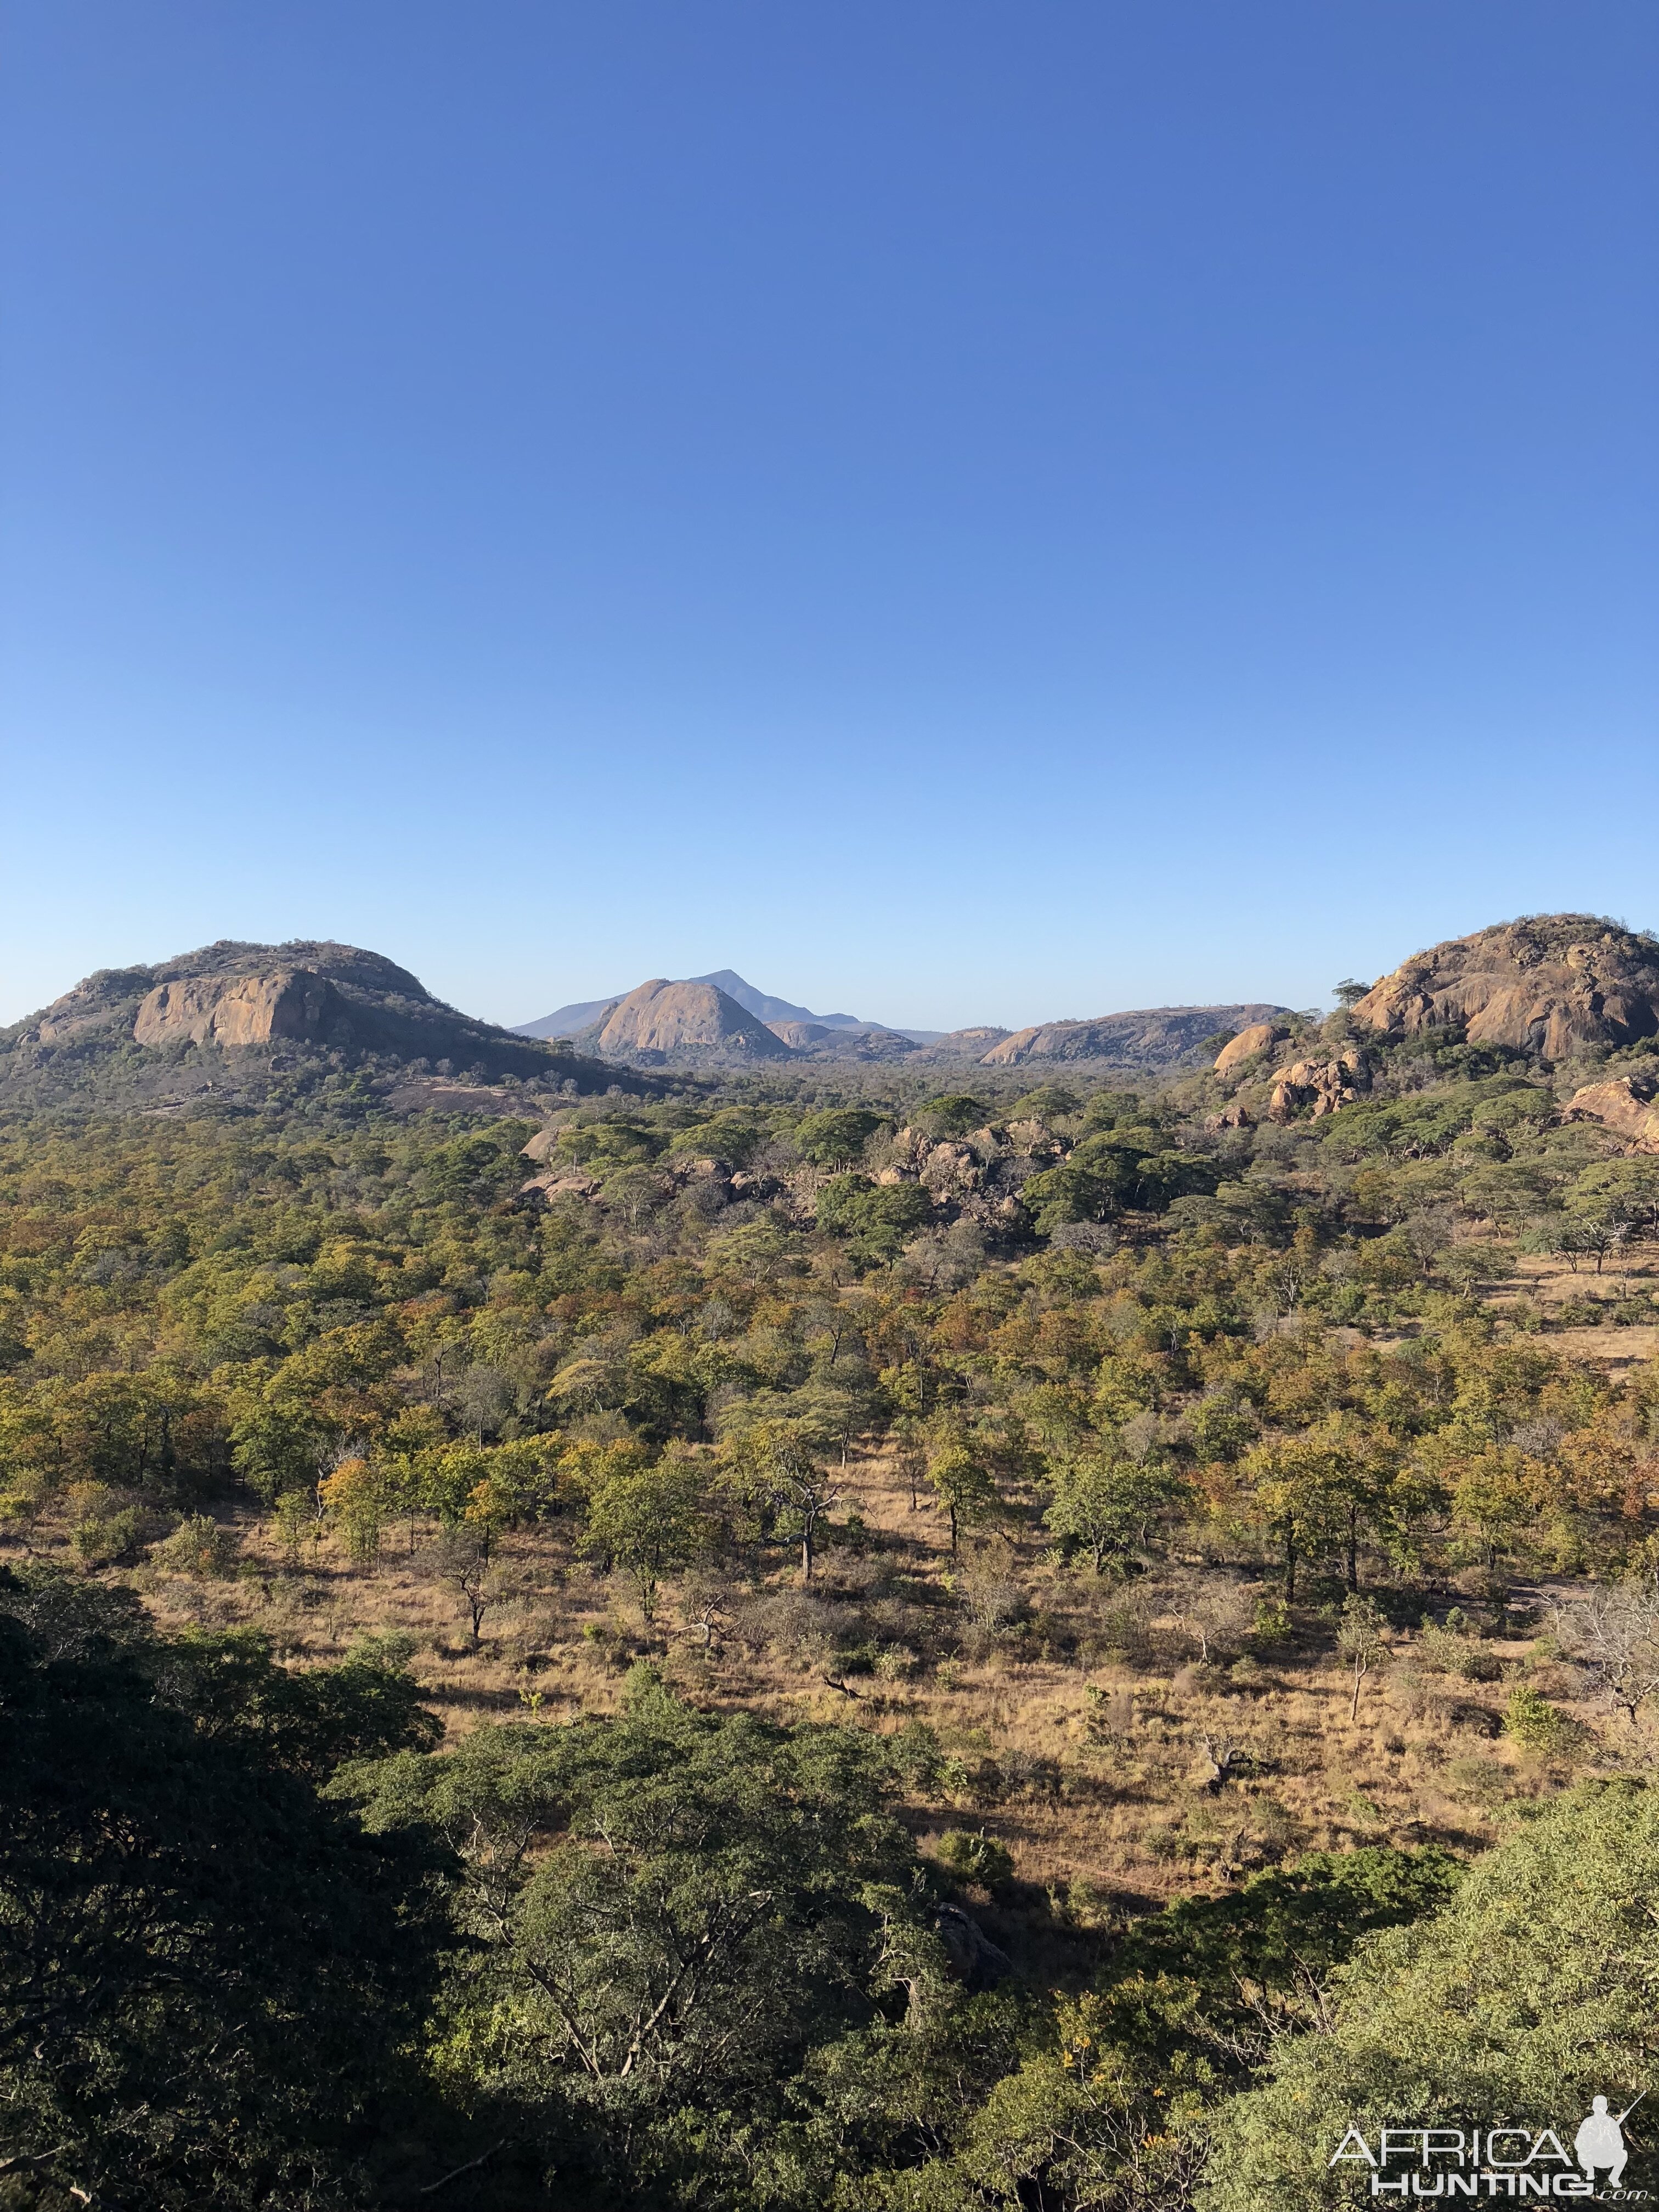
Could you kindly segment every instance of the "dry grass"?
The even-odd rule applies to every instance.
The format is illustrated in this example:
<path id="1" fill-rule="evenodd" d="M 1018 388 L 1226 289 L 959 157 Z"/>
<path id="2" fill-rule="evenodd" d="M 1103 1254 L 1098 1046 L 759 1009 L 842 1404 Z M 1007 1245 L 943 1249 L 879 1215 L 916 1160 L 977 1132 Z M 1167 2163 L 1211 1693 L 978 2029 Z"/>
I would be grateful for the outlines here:
<path id="1" fill-rule="evenodd" d="M 820 1641 L 756 1632 L 788 1615 L 800 1589 L 798 1563 L 780 1564 L 763 1583 L 730 1589 L 709 1650 L 671 1586 L 648 1628 L 627 1590 L 590 1572 L 557 1528 L 511 1535 L 499 1548 L 496 1591 L 475 1648 L 460 1597 L 438 1577 L 433 1548 L 395 1531 L 372 1568 L 355 1568 L 325 1539 L 291 1565 L 264 1524 L 240 1521 L 241 1570 L 225 1581 L 134 1577 L 160 1626 L 255 1626 L 291 1664 L 337 1660 L 359 1635 L 392 1633 L 406 1640 L 411 1668 L 452 1740 L 484 1721 L 511 1718 L 545 1723 L 615 1709 L 628 1666 L 647 1653 L 699 1705 L 893 1732 L 915 1721 L 933 1729 L 947 1763 L 942 1782 L 910 1808 L 923 1844 L 951 1826 L 981 1827 L 1012 1850 L 1019 1879 L 1073 1899 L 1073 1917 L 1226 1886 L 1252 1868 L 1313 1850 L 1379 1841 L 1479 1846 L 1495 1837 L 1507 1806 L 1557 1786 L 1563 1778 L 1528 1759 L 1498 1728 L 1510 1683 L 1455 1683 L 1393 1664 L 1367 1680 L 1353 1720 L 1351 1679 L 1318 1650 L 1290 1651 L 1231 1673 L 1194 1666 L 1192 1640 L 1157 1620 L 1133 1664 L 1088 1646 L 1106 1593 L 1092 1576 L 1056 1568 L 1030 1532 L 996 1535 L 953 1560 L 937 1516 L 916 1510 L 890 1460 L 875 1455 L 849 1470 L 848 1502 L 868 1531 L 862 1547 L 832 1551 L 820 1577 L 826 1603 L 867 1601 L 873 1576 L 930 1601 L 931 1662 L 838 1679 Z M 969 1631 L 958 1656 L 938 1655 L 957 1638 L 975 1590 L 1001 1583 L 1023 1586 L 1044 1636 Z M 1511 1680 L 1527 1645 L 1492 1644 Z M 1206 1755 L 1231 1748 L 1235 1759 L 1218 1787 Z M 1617 1744 L 1604 1719 L 1567 1701 L 1580 1718 Z"/>
<path id="2" fill-rule="evenodd" d="M 1558 1318 L 1560 1308 L 1576 1302 L 1604 1303 L 1659 1288 L 1659 1258 L 1650 1245 L 1641 1243 L 1607 1261 L 1598 1277 L 1592 1261 L 1581 1260 L 1575 1270 L 1565 1259 L 1554 1256 L 1521 1255 L 1516 1278 L 1508 1289 L 1488 1296 L 1486 1302 L 1499 1316 L 1528 1303 L 1539 1308 L 1550 1327 L 1547 1342 L 1569 1357 L 1584 1360 L 1615 1375 L 1659 1354 L 1659 1323 L 1563 1325 Z"/>

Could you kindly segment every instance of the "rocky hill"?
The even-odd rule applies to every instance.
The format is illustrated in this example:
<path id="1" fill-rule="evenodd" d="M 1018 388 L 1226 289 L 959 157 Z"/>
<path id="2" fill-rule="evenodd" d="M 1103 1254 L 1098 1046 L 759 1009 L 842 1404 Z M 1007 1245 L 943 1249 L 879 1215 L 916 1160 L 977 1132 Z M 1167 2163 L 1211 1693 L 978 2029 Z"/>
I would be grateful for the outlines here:
<path id="1" fill-rule="evenodd" d="M 580 1090 L 605 1089 L 619 1073 L 561 1045 L 528 1040 L 459 1012 L 434 998 L 413 975 L 378 953 L 331 942 L 295 941 L 278 945 L 222 941 L 158 964 L 97 971 L 37 1015 L 0 1032 L 0 1102 L 33 1104 L 74 1093 L 161 1102 L 209 1090 L 241 1090 L 259 1077 L 316 1060 L 332 1066 L 371 1066 L 402 1081 L 407 1103 L 416 1103 L 409 1080 L 431 1075 L 453 1091 L 454 1077 L 477 1088 L 507 1079 L 556 1089 L 568 1079 Z"/>
<path id="2" fill-rule="evenodd" d="M 1146 1071 L 1170 1067 L 1199 1057 L 1203 1045 L 1219 1031 L 1269 1024 L 1289 1011 L 1273 1005 L 1253 1004 L 1146 1009 L 1088 1019 L 1054 1022 L 1017 1030 L 982 1054 L 982 1065 L 1005 1066 L 1036 1061 L 1092 1061 L 1100 1066 Z"/>
<path id="3" fill-rule="evenodd" d="M 1629 1044 L 1659 1033 L 1659 941 L 1601 918 L 1581 915 L 1533 916 L 1492 927 L 1414 955 L 1378 983 L 1352 1007 L 1353 1019 L 1364 1030 L 1410 1036 L 1431 1030 L 1462 1029 L 1470 1042 L 1528 1050 L 1547 1062 Z"/>
<path id="4" fill-rule="evenodd" d="M 604 1019 L 580 1034 L 580 1042 L 599 1053 L 653 1066 L 672 1060 L 679 1062 L 786 1060 L 792 1056 L 792 1047 L 717 986 L 653 978 L 622 998 Z"/>
<path id="5" fill-rule="evenodd" d="M 782 1035 L 784 1027 L 811 1027 L 826 1036 L 832 1031 L 860 1031 L 878 1026 L 844 1013 L 817 1014 L 800 1005 L 761 992 L 730 969 L 684 980 L 687 984 L 712 986 L 758 1020 Z M 514 1034 L 541 1037 L 572 1037 L 604 1023 L 629 994 L 619 991 L 595 1000 L 569 1004 L 533 1022 L 514 1026 Z"/>
<path id="6" fill-rule="evenodd" d="M 798 1059 L 879 1061 L 908 1057 L 920 1049 L 912 1038 L 875 1024 L 841 1024 L 791 1015 L 763 1019 L 722 988 L 707 981 L 653 979 L 627 994 L 574 1036 L 574 1042 L 588 1050 L 640 1068 L 665 1066 L 711 1072 Z M 786 1004 L 750 994 L 765 1005 Z"/>

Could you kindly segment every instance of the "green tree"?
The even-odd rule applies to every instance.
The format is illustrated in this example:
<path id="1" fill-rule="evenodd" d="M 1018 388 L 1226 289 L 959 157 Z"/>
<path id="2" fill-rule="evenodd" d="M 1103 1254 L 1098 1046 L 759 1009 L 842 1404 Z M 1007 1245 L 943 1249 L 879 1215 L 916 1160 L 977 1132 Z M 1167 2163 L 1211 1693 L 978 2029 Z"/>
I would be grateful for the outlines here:
<path id="1" fill-rule="evenodd" d="M 991 1111 L 983 1102 L 968 1094 L 947 1094 L 926 1101 L 916 1109 L 918 1117 L 941 1139 L 958 1139 L 988 1122 Z"/>
<path id="2" fill-rule="evenodd" d="M 1329 2165 L 1345 2131 L 1431 2125 L 1553 2127 L 1569 2144 L 1593 2094 L 1645 2086 L 1655 2066 L 1654 1990 L 1659 1986 L 1659 1931 L 1650 1906 L 1659 1881 L 1659 1794 L 1638 1784 L 1587 1784 L 1557 1799 L 1473 1868 L 1445 1909 L 1419 1923 L 1375 1936 L 1332 1981 L 1316 2030 L 1290 2039 L 1270 2057 L 1264 2083 L 1224 2106 L 1200 2202 L 1212 2212 L 1255 2212 L 1269 2203 L 1298 2212 L 1370 2201 L 1368 2166 Z M 1646 2154 L 1638 2155 L 1627 2180 L 1653 2185 Z"/>
<path id="3" fill-rule="evenodd" d="M 307 1405 L 275 1401 L 264 1397 L 250 1398 L 231 1425 L 231 1442 L 236 1470 L 262 1499 L 270 1504 L 288 1491 L 311 1492 L 339 1440 L 338 1425 Z"/>
<path id="4" fill-rule="evenodd" d="M 809 1115 L 796 1128 L 794 1140 L 801 1157 L 815 1165 L 835 1168 L 844 1167 L 860 1158 L 870 1137 L 884 1125 L 882 1115 L 861 1109 L 831 1109 Z"/>
<path id="5" fill-rule="evenodd" d="M 905 1246 L 933 1216 L 931 1195 L 917 1182 L 878 1186 L 864 1175 L 841 1175 L 833 1179 L 819 1192 L 815 1213 L 818 1226 L 847 1239 L 849 1255 L 862 1268 L 890 1264 L 899 1257 Z"/>
<path id="6" fill-rule="evenodd" d="M 1372 1849 L 1310 1857 L 1297 1868 L 1255 1875 L 1229 1896 L 1185 1900 L 1132 1924 L 1094 1988 L 1059 2000 L 1053 2013 L 1027 2021 L 1011 2068 L 966 2101 L 939 2083 L 927 2107 L 933 2139 L 944 2133 L 947 2148 L 907 2171 L 884 2173 L 862 2203 L 910 2212 L 1031 2204 L 1077 2212 L 1173 2212 L 1193 2203 L 1215 2105 L 1230 2088 L 1243 2085 L 1285 2034 L 1319 2022 L 1320 1981 L 1365 1935 L 1416 1917 L 1444 1900 L 1462 1870 L 1448 1852 Z"/>
<path id="7" fill-rule="evenodd" d="M 660 1581 L 707 1555 L 718 1537 L 707 1462 L 672 1447 L 659 1459 L 645 1466 L 626 1467 L 604 1474 L 588 1492 L 581 1548 L 624 1571 L 635 1585 L 644 1620 L 653 1620 Z"/>
<path id="8" fill-rule="evenodd" d="M 360 2151 L 410 2087 L 407 2062 L 437 1977 L 437 1948 L 446 1936 L 440 1861 L 419 1831 L 371 1839 L 346 1807 L 321 1801 L 316 1785 L 341 1759 L 433 1740 L 407 1682 L 374 1662 L 288 1676 L 256 1638 L 158 1639 L 131 1601 L 44 1572 L 0 1575 L 0 2171 L 18 2204 L 117 2203 L 155 2212 L 348 2209 L 370 2195 Z"/>
<path id="9" fill-rule="evenodd" d="M 1051 1533 L 1085 1551 L 1097 1574 L 1104 1573 L 1109 1565 L 1124 1563 L 1146 1548 L 1151 1525 L 1176 1494 L 1178 1485 L 1170 1471 L 1153 1456 L 1136 1461 L 1113 1440 L 1100 1440 L 1087 1449 L 1060 1455 L 1051 1466 L 1049 1477 L 1054 1495 L 1042 1517 Z"/>
<path id="10" fill-rule="evenodd" d="M 526 2128 L 579 2133 L 576 2150 L 561 2142 L 562 2185 L 580 2191 L 583 2166 L 629 2201 L 740 2203 L 788 2111 L 788 2092 L 813 2050 L 879 2021 L 878 2002 L 897 1987 L 895 1959 L 927 1948 L 913 1844 L 889 1808 L 893 1776 L 877 1740 L 833 1728 L 783 1729 L 749 1715 L 700 1714 L 667 1694 L 651 1669 L 635 1668 L 620 1715 L 557 1727 L 483 1727 L 442 1759 L 402 1758 L 358 1772 L 352 1784 L 373 1828 L 434 1827 L 466 1863 L 472 1957 L 452 1986 L 441 2027 L 441 2062 L 483 2097 L 507 2100 Z"/>
<path id="11" fill-rule="evenodd" d="M 967 1435 L 957 1433 L 936 1443 L 928 1455 L 927 1473 L 929 1483 L 949 1522 L 951 1554 L 957 1553 L 961 1529 L 982 1525 L 1000 1516 L 1005 1507 L 983 1450 Z"/>
<path id="12" fill-rule="evenodd" d="M 1388 1433 L 1364 1426 L 1352 1414 L 1340 1412 L 1304 1431 L 1259 1444 L 1242 1462 L 1254 1489 L 1256 1511 L 1283 1553 L 1286 1602 L 1295 1602 L 1297 1566 L 1308 1555 L 1335 1554 L 1341 1561 L 1349 1592 L 1358 1589 L 1359 1547 L 1363 1535 L 1381 1533 L 1387 1526 L 1398 1450 Z"/>
<path id="13" fill-rule="evenodd" d="M 722 1459 L 752 1508 L 776 1518 L 800 1545 L 803 1583 L 811 1581 L 822 1532 L 845 1489 L 841 1477 L 824 1467 L 824 1457 L 838 1432 L 837 1424 L 825 1416 L 833 1409 L 811 1403 L 799 1417 L 762 1414 L 734 1425 L 722 1447 Z"/>

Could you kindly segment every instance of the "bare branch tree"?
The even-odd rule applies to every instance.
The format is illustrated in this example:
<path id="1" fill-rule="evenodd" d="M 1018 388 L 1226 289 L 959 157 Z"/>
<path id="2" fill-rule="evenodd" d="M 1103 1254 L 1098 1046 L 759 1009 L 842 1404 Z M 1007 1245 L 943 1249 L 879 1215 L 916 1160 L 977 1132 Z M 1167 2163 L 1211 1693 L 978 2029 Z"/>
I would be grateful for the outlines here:
<path id="1" fill-rule="evenodd" d="M 1350 1721 L 1357 1721 L 1362 1685 L 1371 1669 L 1387 1660 L 1387 1647 L 1383 1638 L 1382 1617 L 1373 1600 L 1350 1595 L 1346 1600 L 1337 1637 L 1337 1648 L 1353 1675 Z"/>
<path id="2" fill-rule="evenodd" d="M 1586 1601 L 1562 1607 L 1557 1614 L 1559 1636 L 1564 1647 L 1584 1668 L 1595 1690 L 1636 1727 L 1640 1707 L 1659 1689 L 1659 1583 L 1651 1579 L 1595 1591 Z"/>
<path id="3" fill-rule="evenodd" d="M 453 1532 L 446 1535 L 437 1547 L 436 1564 L 440 1577 L 455 1591 L 461 1600 L 469 1621 L 471 1647 L 476 1651 L 480 1648 L 482 1623 L 487 1611 L 501 1593 L 500 1577 L 494 1571 L 482 1542 L 468 1534 Z"/>

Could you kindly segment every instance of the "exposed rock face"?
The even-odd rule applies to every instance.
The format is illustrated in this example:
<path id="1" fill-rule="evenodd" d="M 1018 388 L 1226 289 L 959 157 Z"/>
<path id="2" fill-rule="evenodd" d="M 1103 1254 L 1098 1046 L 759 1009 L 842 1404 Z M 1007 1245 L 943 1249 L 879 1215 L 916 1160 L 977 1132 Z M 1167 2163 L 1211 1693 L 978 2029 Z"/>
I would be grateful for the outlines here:
<path id="1" fill-rule="evenodd" d="M 1625 1077 L 1583 1087 L 1575 1093 L 1564 1109 L 1564 1119 L 1594 1119 L 1642 1152 L 1659 1153 L 1659 1081 L 1649 1077 Z"/>
<path id="2" fill-rule="evenodd" d="M 982 1055 L 982 1065 L 999 1066 L 1036 1061 L 1091 1061 L 1127 1068 L 1170 1067 L 1194 1057 L 1205 1041 L 1218 1030 L 1269 1024 L 1289 1010 L 1268 1005 L 1255 1004 L 1152 1009 L 1083 1020 L 1051 1023 L 1015 1031 Z"/>
<path id="3" fill-rule="evenodd" d="M 134 1043 L 156 1054 L 160 1068 L 175 1066 L 180 1050 L 206 1048 L 240 1055 L 262 1054 L 267 1066 L 285 1049 L 324 1048 L 347 1060 L 428 1063 L 490 1083 L 510 1075 L 557 1085 L 568 1076 L 583 1089 L 606 1088 L 617 1073 L 562 1046 L 533 1042 L 459 1012 L 434 998 L 412 974 L 373 951 L 324 941 L 296 941 L 276 946 L 223 941 L 155 966 L 98 972 L 29 1020 L 0 1034 L 0 1087 L 10 1094 L 44 1097 L 101 1081 L 121 1048 Z M 133 1067 L 129 1052 L 122 1083 L 148 1097 L 159 1079 Z M 249 1060 L 241 1058 L 207 1087 L 246 1082 Z"/>
<path id="4" fill-rule="evenodd" d="M 937 1202 L 959 1201 L 973 1194 L 983 1186 L 981 1164 L 970 1146 L 946 1140 L 935 1143 L 927 1151 L 919 1167 L 918 1180 Z"/>
<path id="5" fill-rule="evenodd" d="M 250 1046 L 279 1039 L 318 1039 L 325 1033 L 331 1014 L 338 1012 L 334 992 L 327 980 L 308 970 L 282 970 L 239 978 L 191 978 L 159 985 L 142 1000 L 132 1024 L 135 1041 L 143 1045 L 163 1045 L 183 1039 L 199 1045 L 210 1040 L 224 1047 Z"/>
<path id="6" fill-rule="evenodd" d="M 499 1118 L 522 1118 L 526 1113 L 526 1094 L 521 1088 L 471 1084 L 422 1077 L 398 1083 L 384 1094 L 384 1103 L 396 1113 L 462 1113 Z"/>
<path id="7" fill-rule="evenodd" d="M 782 1020 L 768 1022 L 764 1025 L 785 1044 L 793 1049 L 805 1049 L 831 1037 L 832 1031 L 823 1024 L 805 1021 Z"/>
<path id="8" fill-rule="evenodd" d="M 1222 1077 L 1229 1077 L 1254 1058 L 1270 1050 L 1285 1040 L 1288 1032 L 1281 1024 L 1259 1021 L 1244 1029 L 1220 1050 L 1214 1062 L 1214 1073 Z"/>
<path id="9" fill-rule="evenodd" d="M 595 1048 L 603 1054 L 621 1054 L 656 1060 L 688 1054 L 746 1059 L 792 1057 L 791 1047 L 716 986 L 655 979 L 639 987 L 619 1002 L 592 1036 Z"/>
<path id="10" fill-rule="evenodd" d="M 1012 1964 L 1008 1955 L 987 1936 L 975 1920 L 960 1907 L 947 1904 L 937 1907 L 933 1915 L 933 1928 L 942 1944 L 952 1977 L 973 1994 L 993 1988 L 1012 1973 Z"/>
<path id="11" fill-rule="evenodd" d="M 1417 954 L 1375 986 L 1352 1009 L 1355 1022 L 1375 1030 L 1413 1035 L 1432 1028 L 1463 1025 L 1470 1042 L 1518 1047 L 1555 1062 L 1579 1050 L 1617 1046 L 1659 1033 L 1659 942 L 1591 916 L 1554 915 L 1497 926 Z"/>
<path id="12" fill-rule="evenodd" d="M 1358 1054 L 1351 1050 L 1328 1062 L 1297 1061 L 1277 1073 L 1268 1108 L 1269 1119 L 1283 1123 L 1298 1118 L 1310 1109 L 1312 1119 L 1321 1118 L 1357 1101 L 1366 1086 L 1365 1069 Z"/>

